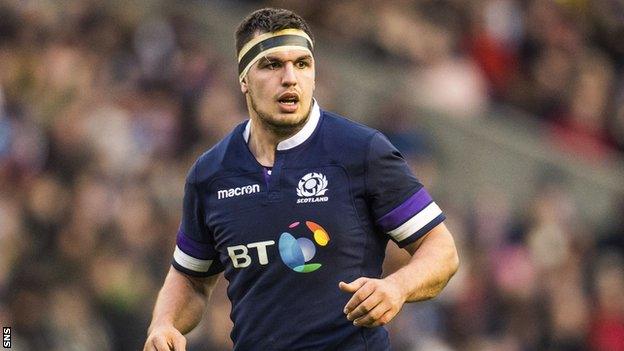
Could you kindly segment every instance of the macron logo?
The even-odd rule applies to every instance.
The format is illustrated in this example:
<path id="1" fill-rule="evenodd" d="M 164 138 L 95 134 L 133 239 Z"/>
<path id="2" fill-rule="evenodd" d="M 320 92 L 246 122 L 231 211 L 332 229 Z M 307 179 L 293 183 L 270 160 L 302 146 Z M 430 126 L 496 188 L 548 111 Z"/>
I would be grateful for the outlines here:
<path id="1" fill-rule="evenodd" d="M 222 190 L 218 190 L 217 194 L 217 198 L 220 199 L 227 198 L 255 193 L 260 192 L 260 188 L 259 184 L 253 184 L 251 185 Z"/>

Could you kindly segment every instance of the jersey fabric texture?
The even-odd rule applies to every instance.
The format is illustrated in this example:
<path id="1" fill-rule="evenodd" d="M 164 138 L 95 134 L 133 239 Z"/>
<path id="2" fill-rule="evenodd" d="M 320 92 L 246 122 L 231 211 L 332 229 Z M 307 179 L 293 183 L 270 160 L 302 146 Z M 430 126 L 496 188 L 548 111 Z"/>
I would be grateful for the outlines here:
<path id="1" fill-rule="evenodd" d="M 339 281 L 350 282 L 359 277 L 380 277 L 387 242 L 393 239 L 401 248 L 417 240 L 445 219 L 444 214 L 410 171 L 402 156 L 380 132 L 319 108 L 315 101 L 307 122 L 296 135 L 278 144 L 274 164 L 270 172 L 256 161 L 246 144 L 250 133 L 248 121 L 239 125 L 225 138 L 198 159 L 187 176 L 181 225 L 177 237 L 173 266 L 181 272 L 195 276 L 210 276 L 223 271 L 229 283 L 227 291 L 232 304 L 231 318 L 234 324 L 231 336 L 236 350 L 390 350 L 386 328 L 359 328 L 346 319 L 343 308 L 352 295 L 338 290 Z"/>

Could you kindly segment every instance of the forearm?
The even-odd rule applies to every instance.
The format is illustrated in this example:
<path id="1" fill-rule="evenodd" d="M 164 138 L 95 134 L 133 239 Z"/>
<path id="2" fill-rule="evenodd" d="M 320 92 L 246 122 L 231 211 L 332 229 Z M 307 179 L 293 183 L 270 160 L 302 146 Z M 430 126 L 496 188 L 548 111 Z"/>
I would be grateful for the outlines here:
<path id="1" fill-rule="evenodd" d="M 206 278 L 190 278 L 177 271 L 172 267 L 167 276 L 156 302 L 151 323 L 147 334 L 152 332 L 154 328 L 167 325 L 172 325 L 183 334 L 187 333 L 197 326 L 203 315 L 208 300 L 218 277 L 217 275 Z"/>
<path id="2" fill-rule="evenodd" d="M 430 299 L 438 295 L 446 285 L 450 279 L 458 269 L 459 261 L 454 241 L 450 233 L 443 224 L 435 228 L 419 243 L 411 247 L 406 248 L 412 255 L 409 262 L 404 266 L 386 278 L 401 287 L 406 298 L 406 302 L 415 302 Z"/>

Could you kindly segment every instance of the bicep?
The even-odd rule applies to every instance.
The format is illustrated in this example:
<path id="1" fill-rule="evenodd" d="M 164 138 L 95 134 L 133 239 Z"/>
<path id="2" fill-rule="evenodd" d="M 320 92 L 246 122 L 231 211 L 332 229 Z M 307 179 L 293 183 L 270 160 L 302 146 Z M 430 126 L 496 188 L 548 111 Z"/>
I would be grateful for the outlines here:
<path id="1" fill-rule="evenodd" d="M 428 250 L 434 250 L 436 249 L 456 252 L 455 244 L 452 235 L 444 223 L 440 223 L 416 241 L 405 246 L 404 249 L 409 252 L 412 256 L 421 248 L 425 248 Z"/>
<path id="2" fill-rule="evenodd" d="M 166 282 L 170 282 L 172 285 L 181 286 L 185 286 L 189 287 L 194 291 L 207 297 L 209 297 L 216 285 L 221 274 L 216 274 L 205 277 L 192 276 L 182 272 L 176 269 L 172 266 L 169 271 L 166 278 Z"/>
<path id="3" fill-rule="evenodd" d="M 411 172 L 405 160 L 395 147 L 382 134 L 376 134 L 370 144 L 367 166 L 366 181 L 368 198 L 374 221 L 378 229 L 387 235 L 402 248 L 419 241 L 423 236 L 443 221 L 445 217 L 442 211 L 420 182 Z"/>

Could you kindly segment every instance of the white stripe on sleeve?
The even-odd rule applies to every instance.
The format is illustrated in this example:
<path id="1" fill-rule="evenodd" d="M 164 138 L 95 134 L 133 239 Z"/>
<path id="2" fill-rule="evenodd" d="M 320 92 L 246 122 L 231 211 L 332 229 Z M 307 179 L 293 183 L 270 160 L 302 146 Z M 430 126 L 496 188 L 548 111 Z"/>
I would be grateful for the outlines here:
<path id="1" fill-rule="evenodd" d="M 399 242 L 405 239 L 411 235 L 415 233 L 424 227 L 441 214 L 442 212 L 438 205 L 434 202 L 430 204 L 406 222 L 397 228 L 387 233 L 391 236 L 397 241 Z"/>
<path id="2" fill-rule="evenodd" d="M 174 253 L 174 260 L 183 267 L 196 272 L 207 272 L 212 264 L 213 260 L 204 260 L 195 258 L 185 253 L 176 245 Z"/>

